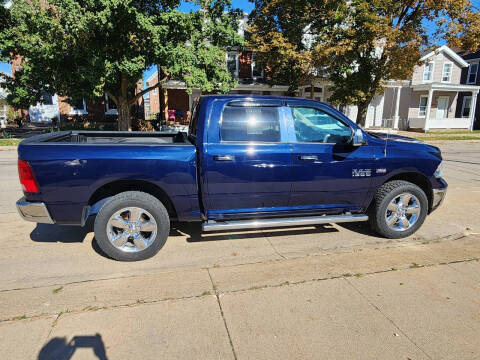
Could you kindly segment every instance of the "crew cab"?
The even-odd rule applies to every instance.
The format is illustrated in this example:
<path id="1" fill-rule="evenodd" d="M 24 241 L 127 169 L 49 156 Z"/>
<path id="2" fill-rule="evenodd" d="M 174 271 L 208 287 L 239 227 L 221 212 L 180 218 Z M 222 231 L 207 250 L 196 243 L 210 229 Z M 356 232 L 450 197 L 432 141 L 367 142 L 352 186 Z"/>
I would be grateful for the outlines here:
<path id="1" fill-rule="evenodd" d="M 203 231 L 213 231 L 345 222 L 368 221 L 376 232 L 387 238 L 399 238 L 411 235 L 421 226 L 427 215 L 440 205 L 446 193 L 447 185 L 442 178 L 442 160 L 439 148 L 405 137 L 367 132 L 331 106 L 314 100 L 265 96 L 214 95 L 202 97 L 194 105 L 188 133 L 65 131 L 39 135 L 22 141 L 18 148 L 20 180 L 25 196 L 17 202 L 18 211 L 25 220 L 60 225 L 84 225 L 88 217 L 95 216 L 94 228 L 95 238 L 102 250 L 113 259 L 128 261 L 146 259 L 156 254 L 166 242 L 172 221 L 201 222 Z"/>

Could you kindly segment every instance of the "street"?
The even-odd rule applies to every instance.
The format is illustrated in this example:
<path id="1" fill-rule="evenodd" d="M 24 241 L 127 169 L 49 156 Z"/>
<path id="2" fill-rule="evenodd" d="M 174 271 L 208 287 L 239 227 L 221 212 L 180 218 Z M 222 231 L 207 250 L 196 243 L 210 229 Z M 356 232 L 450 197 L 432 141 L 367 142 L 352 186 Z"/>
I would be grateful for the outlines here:
<path id="1" fill-rule="evenodd" d="M 134 263 L 123 263 L 107 259 L 94 242 L 91 221 L 86 228 L 27 223 L 16 214 L 15 201 L 22 196 L 17 177 L 16 150 L 4 148 L 0 152 L 0 246 L 0 352 L 12 359 L 127 359 L 131 358 L 194 359 L 472 359 L 480 357 L 480 226 L 478 206 L 480 199 L 480 142 L 449 141 L 434 144 L 441 148 L 445 166 L 444 175 L 449 187 L 445 203 L 427 219 L 422 228 L 410 238 L 396 240 L 384 239 L 371 232 L 366 223 L 359 223 L 202 234 L 199 224 L 176 224 L 164 248 L 152 259 Z"/>

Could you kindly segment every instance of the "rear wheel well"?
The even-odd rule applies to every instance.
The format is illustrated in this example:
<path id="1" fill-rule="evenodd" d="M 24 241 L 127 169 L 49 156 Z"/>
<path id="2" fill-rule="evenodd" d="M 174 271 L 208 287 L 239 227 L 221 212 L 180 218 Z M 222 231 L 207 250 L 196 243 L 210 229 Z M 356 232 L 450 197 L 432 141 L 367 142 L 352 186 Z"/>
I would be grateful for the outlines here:
<path id="1" fill-rule="evenodd" d="M 403 180 L 414 184 L 421 188 L 424 192 L 427 197 L 429 205 L 430 210 L 432 206 L 432 188 L 430 183 L 428 179 L 423 175 L 418 173 L 412 172 L 408 172 L 406 173 L 401 173 L 394 176 L 388 179 L 385 183 L 395 180 Z"/>
<path id="2" fill-rule="evenodd" d="M 176 211 L 170 198 L 166 193 L 166 192 L 156 185 L 150 182 L 141 180 L 121 180 L 109 183 L 108 183 L 97 189 L 90 197 L 88 205 L 92 205 L 103 199 L 128 191 L 139 191 L 147 193 L 159 199 L 166 208 L 171 219 L 176 219 L 177 217 Z"/>

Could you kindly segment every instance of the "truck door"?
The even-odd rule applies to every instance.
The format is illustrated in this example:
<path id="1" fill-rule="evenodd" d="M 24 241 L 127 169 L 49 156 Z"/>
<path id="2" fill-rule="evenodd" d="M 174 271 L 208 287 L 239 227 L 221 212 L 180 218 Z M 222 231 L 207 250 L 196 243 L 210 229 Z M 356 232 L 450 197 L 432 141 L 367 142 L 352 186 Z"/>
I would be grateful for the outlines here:
<path id="1" fill-rule="evenodd" d="M 353 211 L 361 209 L 365 202 L 367 194 L 370 188 L 374 159 L 372 147 L 367 145 L 355 147 L 349 143 L 352 135 L 351 127 L 345 119 L 328 107 L 311 102 L 312 106 L 298 101 L 289 101 L 287 111 L 287 119 L 292 147 L 292 167 L 294 175 L 290 197 L 289 206 L 307 209 L 330 210 L 335 211 L 340 210 Z"/>
<path id="2" fill-rule="evenodd" d="M 259 103 L 240 101 L 236 100 L 222 105 L 218 113 L 220 120 L 210 119 L 209 125 L 207 150 L 205 155 L 207 163 L 206 169 L 207 189 L 206 210 L 208 218 L 247 217 L 251 215 L 260 216 L 285 209 L 288 205 L 291 182 L 291 163 L 290 146 L 286 140 L 284 112 L 281 102 L 277 101 Z"/>

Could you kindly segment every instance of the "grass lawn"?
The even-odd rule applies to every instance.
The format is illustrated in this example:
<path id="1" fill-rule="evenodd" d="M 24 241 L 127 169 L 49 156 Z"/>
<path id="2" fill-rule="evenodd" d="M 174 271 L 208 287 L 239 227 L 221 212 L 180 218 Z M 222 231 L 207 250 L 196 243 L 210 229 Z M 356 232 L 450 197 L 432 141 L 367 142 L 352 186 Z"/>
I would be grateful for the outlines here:
<path id="1" fill-rule="evenodd" d="M 446 135 L 438 135 L 434 134 L 436 135 L 426 136 L 420 136 L 410 135 L 410 136 L 423 141 L 442 140 L 480 140 L 480 136 L 466 135 L 454 135 L 450 136 Z"/>
<path id="2" fill-rule="evenodd" d="M 427 136 L 427 134 L 431 136 L 442 135 L 465 135 L 480 134 L 480 130 L 472 130 L 474 131 L 466 130 L 455 130 L 447 131 L 449 130 L 444 130 L 442 131 L 433 131 L 426 133 Z"/>
<path id="3" fill-rule="evenodd" d="M 22 140 L 20 139 L 0 139 L 0 146 L 15 146 L 19 144 Z"/>
<path id="4" fill-rule="evenodd" d="M 409 137 L 418 139 L 423 141 L 446 140 L 480 140 L 480 130 L 468 131 L 470 130 L 441 130 L 439 131 L 431 131 L 426 133 L 422 133 L 410 131 L 399 131 L 398 134 Z"/>

